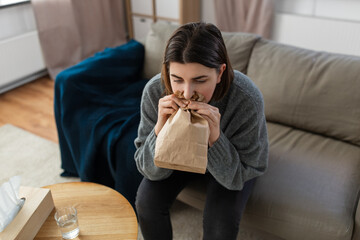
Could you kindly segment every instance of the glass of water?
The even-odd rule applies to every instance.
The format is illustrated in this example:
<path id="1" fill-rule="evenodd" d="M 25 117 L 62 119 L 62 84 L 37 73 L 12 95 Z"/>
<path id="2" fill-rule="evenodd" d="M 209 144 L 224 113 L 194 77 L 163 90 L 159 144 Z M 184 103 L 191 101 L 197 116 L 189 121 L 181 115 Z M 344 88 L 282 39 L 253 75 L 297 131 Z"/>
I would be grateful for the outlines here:
<path id="1" fill-rule="evenodd" d="M 79 234 L 79 229 L 77 217 L 77 211 L 75 207 L 63 207 L 61 208 L 57 208 L 56 211 L 55 216 L 54 216 L 58 226 L 59 226 L 63 239 L 71 239 L 76 238 Z"/>

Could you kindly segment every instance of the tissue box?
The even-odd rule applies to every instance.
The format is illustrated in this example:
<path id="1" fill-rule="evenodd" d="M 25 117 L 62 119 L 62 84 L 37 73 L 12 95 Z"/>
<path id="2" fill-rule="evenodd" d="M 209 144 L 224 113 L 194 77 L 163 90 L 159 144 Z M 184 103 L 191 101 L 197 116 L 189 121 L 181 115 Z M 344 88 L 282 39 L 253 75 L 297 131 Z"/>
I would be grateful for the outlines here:
<path id="1" fill-rule="evenodd" d="M 26 199 L 25 204 L 11 223 L 0 234 L 0 240 L 12 240 L 33 239 L 36 235 L 47 218 L 54 208 L 54 204 L 53 199 L 51 193 L 49 189 L 38 188 L 26 187 L 21 186 L 19 192 L 19 197 L 25 197 Z"/>

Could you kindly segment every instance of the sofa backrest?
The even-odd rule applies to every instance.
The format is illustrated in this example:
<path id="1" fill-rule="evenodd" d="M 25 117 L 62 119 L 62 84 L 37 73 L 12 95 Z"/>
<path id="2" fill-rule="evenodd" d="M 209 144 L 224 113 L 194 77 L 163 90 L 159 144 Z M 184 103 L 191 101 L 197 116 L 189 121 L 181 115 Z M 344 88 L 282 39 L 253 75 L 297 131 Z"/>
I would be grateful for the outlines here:
<path id="1" fill-rule="evenodd" d="M 180 25 L 175 25 L 164 22 L 157 22 L 152 25 L 151 29 L 146 38 L 144 43 L 145 47 L 144 78 L 150 78 L 152 77 L 161 71 L 161 65 L 166 44 L 171 35 Z M 248 65 L 248 61 L 253 47 L 255 43 L 260 37 L 254 34 L 240 33 L 228 33 L 224 32 L 226 33 L 222 33 L 224 40 L 233 69 L 235 69 L 245 73 Z"/>
<path id="2" fill-rule="evenodd" d="M 269 40 L 261 39 L 255 45 L 250 60 L 247 74 L 259 88 L 264 96 L 266 117 L 268 121 L 276 122 L 346 141 L 360 146 L 360 57 L 313 51 L 281 44 Z"/>

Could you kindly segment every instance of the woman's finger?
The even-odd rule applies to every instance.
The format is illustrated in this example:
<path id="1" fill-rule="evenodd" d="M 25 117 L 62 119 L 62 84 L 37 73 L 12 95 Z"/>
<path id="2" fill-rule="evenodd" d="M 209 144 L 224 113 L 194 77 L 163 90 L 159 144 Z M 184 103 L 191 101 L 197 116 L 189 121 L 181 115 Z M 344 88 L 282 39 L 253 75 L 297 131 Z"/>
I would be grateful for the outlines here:
<path id="1" fill-rule="evenodd" d="M 210 120 L 214 123 L 215 123 L 219 124 L 221 115 L 220 114 L 218 108 L 215 107 L 205 103 L 199 102 L 192 102 L 188 105 L 189 109 L 191 109 L 202 115 L 204 115 L 208 116 Z"/>
<path id="2" fill-rule="evenodd" d="M 175 110 L 178 110 L 179 107 L 178 106 L 175 102 L 170 99 L 166 100 L 160 101 L 160 106 L 158 107 L 167 108 L 171 108 Z"/>
<path id="3" fill-rule="evenodd" d="M 172 94 L 167 96 L 169 98 L 166 98 L 176 103 L 178 106 L 183 108 L 187 106 L 187 102 L 189 101 L 186 100 L 177 98 L 175 95 L 176 94 Z"/>
<path id="4" fill-rule="evenodd" d="M 199 113 L 202 117 L 206 118 L 209 122 L 209 124 L 218 125 L 220 122 L 220 114 L 214 113 L 213 111 L 201 109 L 196 112 Z"/>
<path id="5" fill-rule="evenodd" d="M 194 110 L 206 109 L 210 109 L 214 111 L 218 111 L 218 108 L 217 108 L 206 103 L 202 102 L 191 101 L 188 105 L 188 108 Z"/>
<path id="6" fill-rule="evenodd" d="M 175 112 L 177 111 L 171 108 L 165 108 L 162 110 L 162 114 L 166 115 L 170 115 L 174 113 Z"/>
<path id="7" fill-rule="evenodd" d="M 205 115 L 201 115 L 206 121 L 207 119 L 208 124 L 209 122 L 209 128 L 212 124 L 213 126 L 213 121 L 207 116 Z"/>
<path id="8" fill-rule="evenodd" d="M 183 108 L 187 106 L 187 100 L 183 100 L 178 98 L 173 94 L 172 95 L 168 95 L 163 98 L 163 101 L 169 103 L 174 104 L 177 106 L 175 107 L 174 108 L 174 109 L 178 110 L 178 107 L 182 107 Z"/>
<path id="9" fill-rule="evenodd" d="M 196 109 L 192 109 L 199 113 L 207 115 L 212 118 L 220 118 L 220 114 L 218 108 L 209 105 L 205 106 L 202 106 Z"/>

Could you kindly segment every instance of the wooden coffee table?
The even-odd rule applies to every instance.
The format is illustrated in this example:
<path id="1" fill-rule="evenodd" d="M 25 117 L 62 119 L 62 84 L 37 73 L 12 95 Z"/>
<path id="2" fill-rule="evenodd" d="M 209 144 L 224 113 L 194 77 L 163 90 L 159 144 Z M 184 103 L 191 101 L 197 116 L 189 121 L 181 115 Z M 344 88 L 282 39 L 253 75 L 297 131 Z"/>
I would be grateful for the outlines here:
<path id="1" fill-rule="evenodd" d="M 80 230 L 80 234 L 77 239 L 85 240 L 122 239 L 137 239 L 138 231 L 138 225 L 135 213 L 130 203 L 118 192 L 108 187 L 96 183 L 80 182 L 66 183 L 56 184 L 44 187 L 51 189 L 55 207 L 70 206 L 76 206 L 78 213 L 78 219 Z M 54 218 L 55 208 L 45 222 L 34 239 L 39 240 L 62 239 L 61 234 Z"/>

